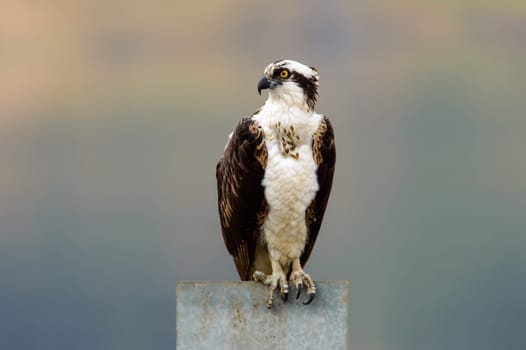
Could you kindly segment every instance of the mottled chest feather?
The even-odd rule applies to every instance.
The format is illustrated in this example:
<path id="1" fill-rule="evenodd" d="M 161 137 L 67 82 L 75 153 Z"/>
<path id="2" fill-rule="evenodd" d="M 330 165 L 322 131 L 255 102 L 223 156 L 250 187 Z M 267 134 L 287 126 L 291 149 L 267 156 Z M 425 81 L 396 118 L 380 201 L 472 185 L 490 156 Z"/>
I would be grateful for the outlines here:
<path id="1" fill-rule="evenodd" d="M 296 149 L 302 140 L 300 136 L 296 131 L 293 125 L 287 126 L 282 126 L 282 123 L 278 121 L 274 126 L 274 131 L 276 134 L 276 140 L 278 140 L 280 147 L 281 155 L 284 157 L 291 157 L 295 159 L 299 159 L 299 152 L 296 151 Z"/>

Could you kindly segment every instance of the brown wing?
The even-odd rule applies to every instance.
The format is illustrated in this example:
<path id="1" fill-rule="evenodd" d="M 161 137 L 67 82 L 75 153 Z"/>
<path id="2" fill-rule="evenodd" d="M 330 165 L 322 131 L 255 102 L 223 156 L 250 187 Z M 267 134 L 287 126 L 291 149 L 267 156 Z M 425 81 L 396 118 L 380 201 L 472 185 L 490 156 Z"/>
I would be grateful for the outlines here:
<path id="1" fill-rule="evenodd" d="M 265 209 L 264 192 L 261 182 L 263 178 L 267 157 L 267 152 L 264 140 L 264 132 L 257 122 L 250 117 L 246 117 L 241 120 L 234 131 L 222 157 L 217 164 L 216 169 L 218 196 L 218 205 L 222 231 L 225 244 L 234 261 L 241 280 L 251 280 L 250 268 L 254 258 L 256 243 L 259 237 L 262 216 L 260 212 Z"/>
<path id="2" fill-rule="evenodd" d="M 307 241 L 301 257 L 301 265 L 304 266 L 310 255 L 316 240 L 320 228 L 327 204 L 332 185 L 333 176 L 334 172 L 336 155 L 333 128 L 328 118 L 323 117 L 319 127 L 313 136 L 313 152 L 314 158 L 318 166 L 317 175 L 319 185 L 319 189 L 313 201 L 307 209 L 306 217 L 307 229 Z"/>

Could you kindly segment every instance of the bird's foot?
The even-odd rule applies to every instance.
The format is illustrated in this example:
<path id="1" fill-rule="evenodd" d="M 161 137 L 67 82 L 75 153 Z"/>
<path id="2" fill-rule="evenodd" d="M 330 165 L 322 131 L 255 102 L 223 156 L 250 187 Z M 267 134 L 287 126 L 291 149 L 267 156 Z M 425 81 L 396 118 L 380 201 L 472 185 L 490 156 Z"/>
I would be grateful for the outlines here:
<path id="1" fill-rule="evenodd" d="M 276 272 L 272 274 L 268 275 L 260 271 L 255 271 L 253 275 L 253 280 L 261 282 L 265 285 L 269 286 L 269 292 L 265 302 L 268 309 L 272 308 L 274 295 L 274 292 L 278 285 L 280 286 L 280 292 L 283 302 L 286 302 L 288 298 L 288 283 L 285 274 L 281 272 Z"/>
<path id="2" fill-rule="evenodd" d="M 302 303 L 305 305 L 307 305 L 311 303 L 315 297 L 316 291 L 315 285 L 311 277 L 302 270 L 300 269 L 292 272 L 290 276 L 290 281 L 296 286 L 297 292 L 296 299 L 298 299 L 302 290 L 304 286 L 306 290 L 306 294 L 308 299 Z"/>

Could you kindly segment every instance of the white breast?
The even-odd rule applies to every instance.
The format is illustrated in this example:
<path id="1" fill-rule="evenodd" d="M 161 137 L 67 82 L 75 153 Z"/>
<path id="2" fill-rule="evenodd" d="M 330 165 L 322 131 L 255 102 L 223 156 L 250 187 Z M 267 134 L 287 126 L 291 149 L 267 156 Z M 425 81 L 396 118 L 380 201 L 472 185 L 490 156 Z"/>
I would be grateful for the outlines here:
<path id="1" fill-rule="evenodd" d="M 300 110 L 292 111 L 287 109 L 286 114 L 279 111 L 268 111 L 264 109 L 255 117 L 264 129 L 268 154 L 268 159 L 263 181 L 265 192 L 265 197 L 269 206 L 269 211 L 264 223 L 263 232 L 271 256 L 283 265 L 300 256 L 304 248 L 306 240 L 306 232 L 305 213 L 315 196 L 319 188 L 316 175 L 317 167 L 312 154 L 312 135 L 317 129 L 321 120 L 321 116 L 315 113 Z M 277 123 L 286 129 L 292 125 L 298 137 L 296 146 L 293 152 L 295 156 L 284 155 L 281 138 L 276 131 Z"/>

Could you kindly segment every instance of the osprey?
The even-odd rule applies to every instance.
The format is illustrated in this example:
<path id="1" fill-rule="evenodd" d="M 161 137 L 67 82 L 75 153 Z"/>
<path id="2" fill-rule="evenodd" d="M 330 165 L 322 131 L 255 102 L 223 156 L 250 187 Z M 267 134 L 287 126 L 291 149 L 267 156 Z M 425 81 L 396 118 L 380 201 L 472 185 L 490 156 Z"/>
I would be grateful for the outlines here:
<path id="1" fill-rule="evenodd" d="M 318 93 L 318 75 L 316 69 L 292 60 L 280 60 L 268 65 L 257 87 L 259 94 L 264 89 L 269 89 L 269 95 L 264 105 L 251 116 L 242 119 L 230 136 L 222 157 L 217 164 L 216 171 L 219 213 L 224 241 L 229 252 L 232 256 L 241 280 L 253 280 L 262 282 L 269 287 L 266 303 L 268 308 L 272 308 L 274 291 L 279 286 L 282 299 L 286 302 L 288 294 L 288 281 L 292 281 L 297 291 L 296 300 L 304 287 L 307 296 L 306 305 L 311 303 L 316 293 L 314 281 L 303 269 L 310 255 L 319 232 L 331 189 L 335 165 L 335 147 L 333 129 L 328 118 L 314 111 Z"/>

